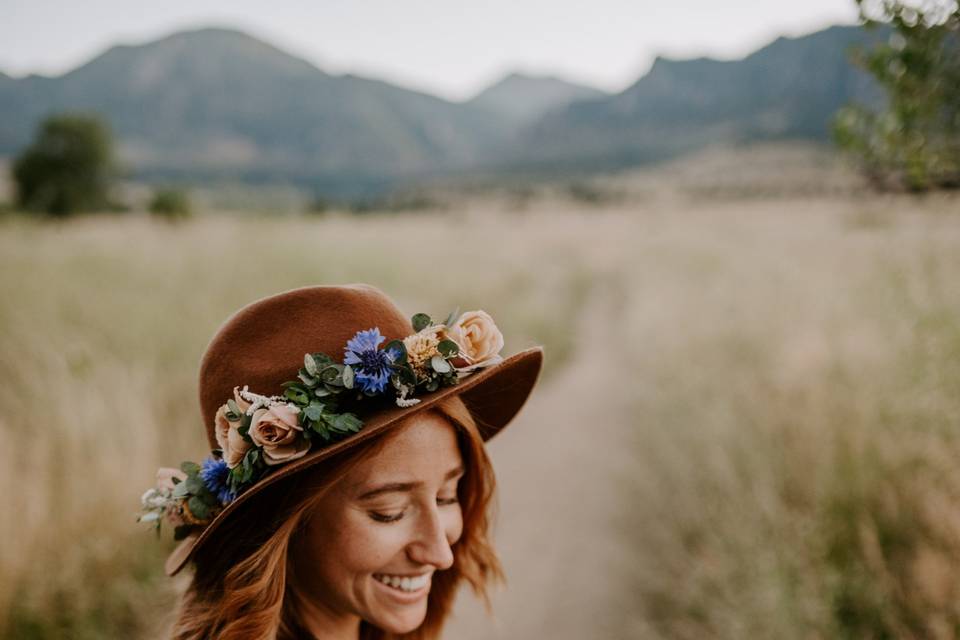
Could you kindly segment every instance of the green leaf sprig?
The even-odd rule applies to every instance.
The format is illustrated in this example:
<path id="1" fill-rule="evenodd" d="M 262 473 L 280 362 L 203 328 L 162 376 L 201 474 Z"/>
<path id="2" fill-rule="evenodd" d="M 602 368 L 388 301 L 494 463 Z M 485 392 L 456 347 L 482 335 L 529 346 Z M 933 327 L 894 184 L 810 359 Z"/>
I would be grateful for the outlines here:
<path id="1" fill-rule="evenodd" d="M 182 508 L 189 510 L 189 514 L 194 519 L 201 522 L 207 522 L 213 519 L 221 509 L 222 505 L 214 494 L 208 490 L 199 474 L 201 469 L 197 463 L 188 461 L 181 464 L 180 469 L 187 475 L 183 481 L 173 477 L 174 487 L 172 497 L 182 500 Z M 194 522 L 175 527 L 174 535 L 175 540 L 180 540 L 197 526 Z"/>

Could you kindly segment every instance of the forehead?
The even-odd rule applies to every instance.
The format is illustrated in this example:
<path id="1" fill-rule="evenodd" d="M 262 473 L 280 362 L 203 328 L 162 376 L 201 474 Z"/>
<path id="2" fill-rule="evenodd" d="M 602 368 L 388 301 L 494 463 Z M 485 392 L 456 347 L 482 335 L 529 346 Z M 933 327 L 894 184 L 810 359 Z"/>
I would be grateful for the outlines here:
<path id="1" fill-rule="evenodd" d="M 414 415 L 392 433 L 387 435 L 383 446 L 372 456 L 353 469 L 346 479 L 349 484 L 374 482 L 382 479 L 427 480 L 444 474 L 462 464 L 461 456 L 454 426 L 448 419 L 432 411 L 428 411 Z"/>

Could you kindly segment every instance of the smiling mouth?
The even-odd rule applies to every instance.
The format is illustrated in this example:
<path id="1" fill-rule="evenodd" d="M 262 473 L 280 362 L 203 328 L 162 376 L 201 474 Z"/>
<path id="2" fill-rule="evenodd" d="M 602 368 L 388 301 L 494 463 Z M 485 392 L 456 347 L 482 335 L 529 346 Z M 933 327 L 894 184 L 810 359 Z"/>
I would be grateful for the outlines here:
<path id="1" fill-rule="evenodd" d="M 374 574 L 373 578 L 389 587 L 405 593 L 415 592 L 420 590 L 429 584 L 430 580 L 430 574 L 426 573 L 416 576 L 400 576 L 384 574 Z"/>

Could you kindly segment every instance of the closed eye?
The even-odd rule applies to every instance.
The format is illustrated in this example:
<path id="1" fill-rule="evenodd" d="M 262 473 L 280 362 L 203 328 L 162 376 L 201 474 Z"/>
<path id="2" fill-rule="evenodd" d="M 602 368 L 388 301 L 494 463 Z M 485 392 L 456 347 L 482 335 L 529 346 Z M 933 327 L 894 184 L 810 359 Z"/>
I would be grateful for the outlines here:
<path id="1" fill-rule="evenodd" d="M 373 511 L 368 512 L 368 514 L 374 521 L 384 523 L 396 522 L 403 518 L 406 512 L 402 511 L 395 514 L 389 514 Z M 437 497 L 436 502 L 439 506 L 447 506 L 459 503 L 458 497 L 455 494 L 453 497 L 447 498 Z"/>
<path id="2" fill-rule="evenodd" d="M 385 514 L 377 512 L 372 511 L 368 512 L 369 516 L 375 521 L 385 523 L 394 522 L 399 521 L 403 516 L 405 512 L 402 511 L 396 514 Z"/>

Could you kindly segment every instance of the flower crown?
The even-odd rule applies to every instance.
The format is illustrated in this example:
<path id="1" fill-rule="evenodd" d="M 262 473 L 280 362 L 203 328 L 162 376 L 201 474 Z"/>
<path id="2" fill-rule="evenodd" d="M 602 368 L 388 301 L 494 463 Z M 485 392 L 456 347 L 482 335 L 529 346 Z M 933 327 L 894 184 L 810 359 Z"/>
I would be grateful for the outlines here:
<path id="1" fill-rule="evenodd" d="M 377 327 L 359 331 L 345 345 L 342 363 L 323 353 L 307 353 L 295 380 L 284 382 L 282 396 L 266 396 L 235 386 L 232 397 L 216 412 L 214 430 L 218 447 L 200 464 L 184 461 L 179 469 L 161 468 L 157 473 L 157 486 L 146 491 L 141 498 L 143 512 L 137 521 L 153 523 L 158 533 L 164 518 L 174 526 L 174 537 L 178 540 L 207 524 L 230 502 L 277 467 L 304 456 L 312 449 L 322 447 L 359 431 L 364 423 L 354 413 L 341 410 L 341 406 L 361 402 L 366 398 L 392 395 L 397 406 L 410 408 L 421 401 L 413 396 L 419 388 L 429 392 L 455 384 L 473 371 L 502 362 L 503 337 L 492 318 L 482 310 L 460 313 L 457 309 L 442 323 L 435 323 L 427 314 L 419 313 L 411 318 L 414 333 L 400 340 L 392 340 L 380 348 L 385 339 Z"/>

